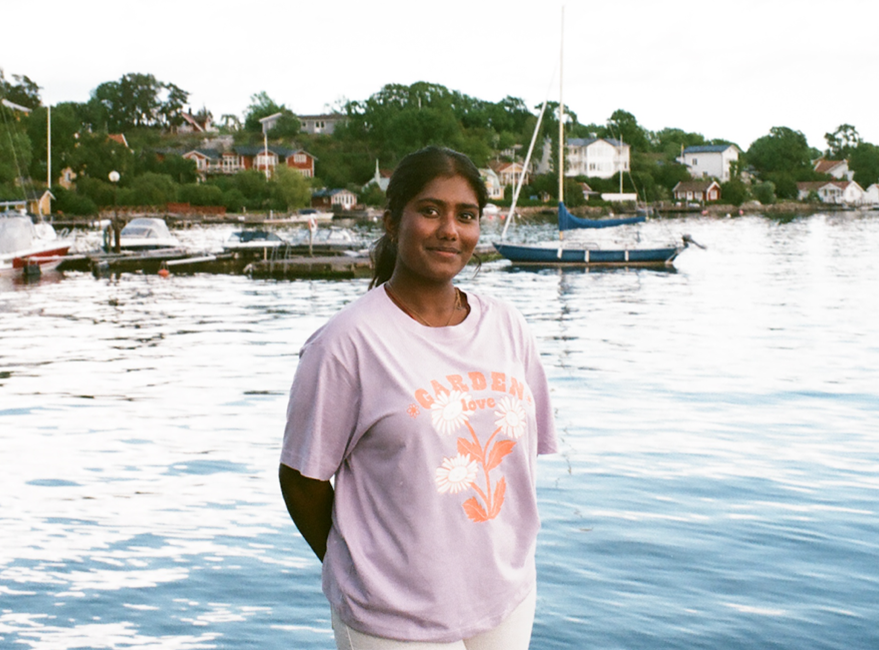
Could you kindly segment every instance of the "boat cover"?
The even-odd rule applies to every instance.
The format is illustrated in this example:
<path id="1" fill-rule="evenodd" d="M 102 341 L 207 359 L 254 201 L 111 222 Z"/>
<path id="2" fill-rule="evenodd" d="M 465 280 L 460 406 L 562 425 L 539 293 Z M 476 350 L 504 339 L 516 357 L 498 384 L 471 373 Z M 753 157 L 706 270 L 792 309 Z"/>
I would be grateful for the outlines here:
<path id="1" fill-rule="evenodd" d="M 641 216 L 622 218 L 600 219 L 599 220 L 579 218 L 571 214 L 566 208 L 564 203 L 560 202 L 558 209 L 558 222 L 560 231 L 583 228 L 603 228 L 645 222 L 647 217 Z"/>

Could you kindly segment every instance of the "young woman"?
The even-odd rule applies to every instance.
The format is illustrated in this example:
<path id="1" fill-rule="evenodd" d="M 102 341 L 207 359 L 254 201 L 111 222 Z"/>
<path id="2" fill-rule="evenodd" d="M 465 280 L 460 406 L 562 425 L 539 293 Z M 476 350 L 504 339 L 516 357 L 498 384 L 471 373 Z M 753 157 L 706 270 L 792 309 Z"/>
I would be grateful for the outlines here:
<path id="1" fill-rule="evenodd" d="M 481 212 L 488 198 L 477 169 L 465 155 L 431 146 L 403 158 L 389 182 L 383 236 L 375 245 L 372 290 L 340 311 L 308 339 L 303 348 L 291 391 L 280 468 L 281 486 L 287 508 L 302 535 L 323 563 L 323 589 L 331 605 L 337 645 L 341 649 L 525 650 L 529 644 L 535 604 L 535 544 L 539 525 L 535 489 L 536 455 L 555 451 L 555 434 L 546 379 L 535 345 L 520 313 L 496 299 L 460 291 L 452 281 L 469 261 L 479 238 Z"/>

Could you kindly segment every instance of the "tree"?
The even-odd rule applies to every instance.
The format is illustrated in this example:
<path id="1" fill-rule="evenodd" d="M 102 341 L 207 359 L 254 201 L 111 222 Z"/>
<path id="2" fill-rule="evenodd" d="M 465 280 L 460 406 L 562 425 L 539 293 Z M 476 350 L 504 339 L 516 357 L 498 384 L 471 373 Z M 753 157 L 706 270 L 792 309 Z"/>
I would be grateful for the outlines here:
<path id="1" fill-rule="evenodd" d="M 825 137 L 828 147 L 826 154 L 829 159 L 834 160 L 841 160 L 849 157 L 852 153 L 861 143 L 861 139 L 855 127 L 848 124 L 842 124 L 832 133 L 826 133 Z"/>
<path id="2" fill-rule="evenodd" d="M 134 155 L 125 145 L 111 138 L 104 132 L 94 133 L 82 132 L 79 138 L 79 143 L 71 155 L 71 166 L 78 176 L 88 176 L 95 179 L 106 180 L 110 171 L 118 171 L 122 176 L 121 185 L 126 185 L 134 168 Z"/>
<path id="3" fill-rule="evenodd" d="M 772 127 L 769 135 L 761 137 L 752 143 L 746 155 L 748 161 L 760 173 L 785 172 L 795 175 L 801 170 L 811 170 L 811 151 L 804 134 L 786 127 Z"/>
<path id="4" fill-rule="evenodd" d="M 51 108 L 52 180 L 58 179 L 63 168 L 71 166 L 78 141 L 81 124 L 77 104 L 66 102 Z M 45 179 L 47 175 L 47 108 L 41 106 L 33 110 L 26 119 L 27 133 L 32 145 L 34 154 L 29 169 L 32 178 Z"/>
<path id="5" fill-rule="evenodd" d="M 118 81 L 105 82 L 99 85 L 92 93 L 87 112 L 89 124 L 94 130 L 106 129 L 110 132 L 121 132 L 134 127 L 167 127 L 179 124 L 181 112 L 189 97 L 189 93 L 173 84 L 159 81 L 152 74 L 131 73 L 123 75 Z"/>
<path id="6" fill-rule="evenodd" d="M 0 104 L 0 146 L 0 185 L 10 186 L 3 194 L 15 194 L 10 188 L 18 180 L 26 175 L 32 158 L 31 142 L 27 136 L 24 120 L 19 112 Z M 20 188 L 17 193 L 21 193 Z"/>
<path id="7" fill-rule="evenodd" d="M 169 175 L 147 172 L 132 179 L 128 189 L 120 203 L 135 205 L 162 206 L 169 202 L 173 202 L 177 199 L 178 186 Z"/>
<path id="8" fill-rule="evenodd" d="M 309 181 L 298 171 L 280 164 L 273 172 L 272 183 L 272 191 L 273 197 L 288 210 L 292 211 L 310 205 L 311 191 Z"/>
<path id="9" fill-rule="evenodd" d="M 854 172 L 854 180 L 865 189 L 874 183 L 879 182 L 879 146 L 869 143 L 861 141 L 850 153 L 849 158 L 849 166 Z"/>
<path id="10" fill-rule="evenodd" d="M 31 109 L 35 109 L 41 105 L 41 101 L 39 92 L 40 88 L 35 82 L 25 75 L 12 74 L 11 77 L 17 83 L 13 84 L 5 79 L 4 73 L 2 68 L 0 68 L 0 99 L 5 99 L 20 106 Z"/>
<path id="11" fill-rule="evenodd" d="M 634 151 L 647 152 L 651 150 L 648 132 L 639 125 L 634 115 L 621 109 L 617 109 L 611 116 L 608 121 L 608 126 L 612 136 L 631 146 Z"/>

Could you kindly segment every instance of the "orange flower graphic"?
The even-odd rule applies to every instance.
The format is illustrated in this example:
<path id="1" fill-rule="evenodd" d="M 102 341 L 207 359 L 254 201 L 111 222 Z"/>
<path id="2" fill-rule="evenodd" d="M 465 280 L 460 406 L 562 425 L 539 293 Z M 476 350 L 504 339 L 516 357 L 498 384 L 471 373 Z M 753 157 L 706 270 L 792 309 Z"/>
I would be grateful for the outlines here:
<path id="1" fill-rule="evenodd" d="M 491 473 L 515 447 L 516 441 L 526 432 L 527 422 L 525 410 L 520 401 L 507 397 L 502 399 L 495 414 L 495 429 L 483 446 L 470 422 L 464 407 L 469 394 L 457 392 L 438 397 L 431 409 L 432 420 L 435 428 L 442 434 L 452 433 L 463 425 L 469 430 L 470 437 L 459 437 L 457 441 L 457 457 L 445 458 L 440 468 L 436 470 L 435 480 L 440 493 L 456 494 L 472 487 L 477 495 L 466 500 L 462 505 L 466 514 L 473 522 L 485 522 L 498 516 L 505 498 L 506 482 L 503 476 L 492 485 Z M 482 468 L 485 488 L 480 487 L 476 481 L 479 466 Z M 497 439 L 500 433 L 513 439 Z"/>

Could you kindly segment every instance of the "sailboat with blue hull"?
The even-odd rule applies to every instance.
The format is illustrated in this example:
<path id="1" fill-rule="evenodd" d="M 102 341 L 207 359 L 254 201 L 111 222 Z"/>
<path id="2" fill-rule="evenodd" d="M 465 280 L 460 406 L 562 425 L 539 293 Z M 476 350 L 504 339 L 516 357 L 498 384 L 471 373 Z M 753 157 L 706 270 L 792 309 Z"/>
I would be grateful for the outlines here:
<path id="1" fill-rule="evenodd" d="M 564 233 L 569 230 L 610 228 L 646 222 L 646 216 L 639 215 L 634 217 L 599 219 L 584 219 L 571 214 L 564 204 L 564 104 L 562 100 L 561 65 L 560 61 L 559 106 L 559 194 L 558 219 L 559 241 L 534 244 L 510 244 L 504 240 L 509 225 L 514 217 L 516 204 L 524 178 L 523 174 L 514 192 L 512 204 L 500 242 L 492 243 L 500 255 L 517 265 L 568 266 L 606 266 L 671 267 L 675 259 L 693 240 L 686 235 L 682 237 L 681 243 L 655 248 L 608 248 L 564 240 Z M 524 164 L 526 169 L 533 151 L 542 118 L 548 103 L 544 101 Z"/>

